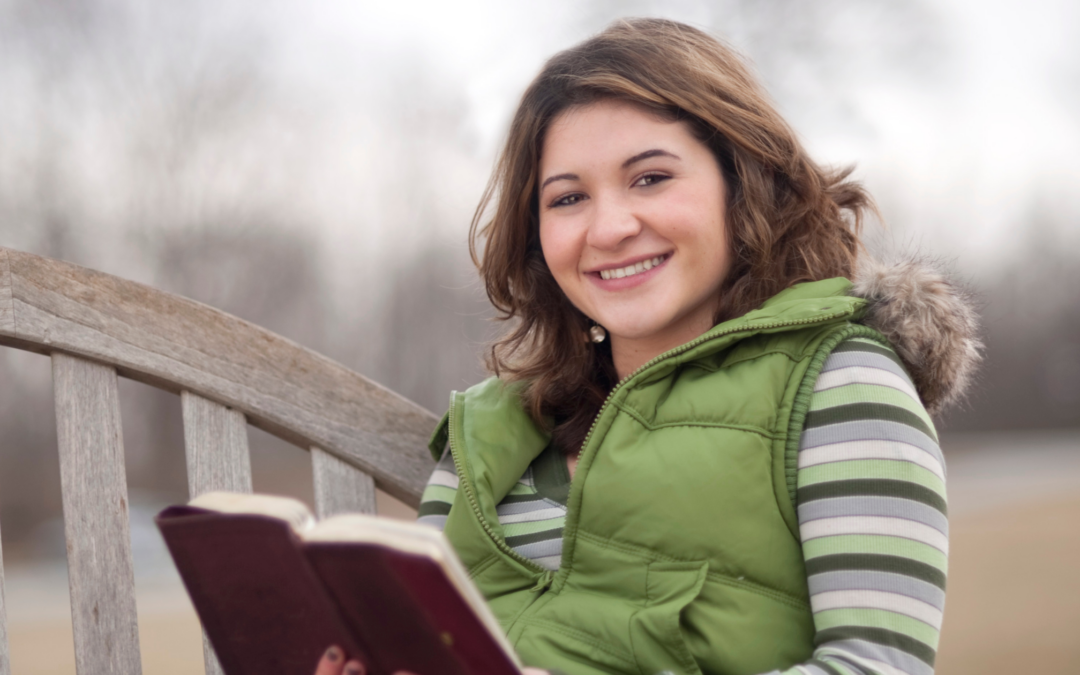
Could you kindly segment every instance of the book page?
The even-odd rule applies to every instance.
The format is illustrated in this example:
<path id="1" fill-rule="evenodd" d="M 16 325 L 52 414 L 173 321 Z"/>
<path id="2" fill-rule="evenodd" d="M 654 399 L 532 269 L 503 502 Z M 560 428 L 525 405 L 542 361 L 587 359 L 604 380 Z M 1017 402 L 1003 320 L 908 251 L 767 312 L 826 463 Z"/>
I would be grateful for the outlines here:
<path id="1" fill-rule="evenodd" d="M 300 501 L 289 497 L 255 494 L 250 494 L 221 491 L 214 491 L 202 494 L 189 502 L 187 506 L 223 513 L 261 515 L 286 521 L 299 534 L 311 529 L 317 521 L 306 505 Z"/>

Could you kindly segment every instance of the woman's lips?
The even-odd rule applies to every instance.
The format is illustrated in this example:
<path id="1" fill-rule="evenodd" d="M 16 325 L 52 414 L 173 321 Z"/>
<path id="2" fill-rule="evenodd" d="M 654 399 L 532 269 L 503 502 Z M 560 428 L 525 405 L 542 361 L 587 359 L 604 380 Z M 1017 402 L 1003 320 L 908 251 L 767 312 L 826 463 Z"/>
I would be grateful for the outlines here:
<path id="1" fill-rule="evenodd" d="M 613 275 L 608 279 L 604 279 L 600 271 L 586 273 L 590 280 L 600 288 L 607 291 L 619 291 L 639 286 L 655 276 L 668 262 L 673 255 L 669 253 L 649 259 L 651 268 L 620 278 Z M 657 258 L 661 258 L 659 264 L 653 264 Z M 603 272 L 615 272 L 612 268 Z M 644 260 L 637 264 L 644 264 Z M 622 270 L 630 265 L 618 269 Z"/>

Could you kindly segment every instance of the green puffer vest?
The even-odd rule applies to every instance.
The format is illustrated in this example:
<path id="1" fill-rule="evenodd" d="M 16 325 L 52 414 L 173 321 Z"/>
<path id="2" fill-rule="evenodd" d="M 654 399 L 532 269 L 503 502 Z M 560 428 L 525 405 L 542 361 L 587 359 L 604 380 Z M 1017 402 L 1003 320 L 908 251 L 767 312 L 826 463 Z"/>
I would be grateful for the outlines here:
<path id="1" fill-rule="evenodd" d="M 797 448 L 813 385 L 829 351 L 847 336 L 865 336 L 886 342 L 876 331 L 852 323 L 864 310 L 865 300 L 846 295 L 851 282 L 839 278 L 793 286 L 742 317 L 721 324 L 699 338 L 654 359 L 618 384 L 601 410 L 584 445 L 569 494 L 561 567 L 552 574 L 516 553 L 505 542 L 495 508 L 550 439 L 521 408 L 516 388 L 493 378 L 451 398 L 450 409 L 431 440 L 436 457 L 449 441 L 461 483 L 444 529 L 526 664 L 582 675 L 601 673 L 652 675 L 661 671 L 747 675 L 785 668 L 811 658 L 814 632 L 793 499 Z"/>

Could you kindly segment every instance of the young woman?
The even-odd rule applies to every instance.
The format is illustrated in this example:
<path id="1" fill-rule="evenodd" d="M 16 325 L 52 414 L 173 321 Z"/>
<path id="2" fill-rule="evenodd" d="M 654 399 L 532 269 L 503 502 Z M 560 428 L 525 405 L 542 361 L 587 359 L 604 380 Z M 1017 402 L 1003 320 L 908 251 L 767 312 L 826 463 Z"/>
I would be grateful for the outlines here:
<path id="1" fill-rule="evenodd" d="M 421 520 L 444 529 L 527 665 L 572 673 L 774 673 L 931 675 L 942 617 L 948 544 L 943 463 L 930 415 L 958 397 L 979 357 L 974 318 L 961 297 L 940 275 L 911 261 L 887 267 L 861 257 L 858 232 L 872 200 L 846 171 L 826 170 L 812 162 L 741 60 L 709 35 L 679 23 L 649 19 L 618 22 L 599 35 L 552 58 L 526 92 L 473 227 L 473 241 L 485 239 L 479 267 L 492 303 L 512 322 L 489 359 L 496 377 L 455 395 L 430 447 L 438 463 L 420 509 Z M 343 656 L 334 650 L 320 664 L 319 674 L 342 673 Z M 481 229 L 479 220 L 491 204 L 494 217 Z"/>

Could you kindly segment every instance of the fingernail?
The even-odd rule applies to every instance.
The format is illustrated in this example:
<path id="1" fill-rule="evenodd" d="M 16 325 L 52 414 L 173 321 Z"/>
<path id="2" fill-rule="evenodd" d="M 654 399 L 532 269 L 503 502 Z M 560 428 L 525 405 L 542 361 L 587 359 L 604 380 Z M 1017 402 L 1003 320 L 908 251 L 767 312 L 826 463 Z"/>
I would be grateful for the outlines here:
<path id="1" fill-rule="evenodd" d="M 345 667 L 345 675 L 364 675 L 364 668 L 359 662 L 355 661 L 350 661 Z"/>
<path id="2" fill-rule="evenodd" d="M 335 646 L 331 646 L 325 653 L 325 658 L 332 662 L 338 662 L 342 658 L 342 654 L 340 649 Z"/>

